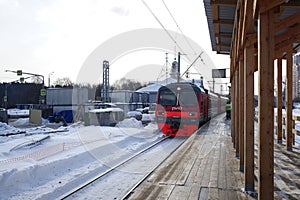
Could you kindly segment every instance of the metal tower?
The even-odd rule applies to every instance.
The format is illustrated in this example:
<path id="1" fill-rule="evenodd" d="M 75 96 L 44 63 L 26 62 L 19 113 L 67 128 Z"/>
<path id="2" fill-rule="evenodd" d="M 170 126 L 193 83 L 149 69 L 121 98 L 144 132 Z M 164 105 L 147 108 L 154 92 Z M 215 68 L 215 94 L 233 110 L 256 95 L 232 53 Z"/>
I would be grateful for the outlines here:
<path id="1" fill-rule="evenodd" d="M 103 101 L 106 102 L 110 102 L 109 97 L 109 86 L 110 88 L 109 81 L 109 62 L 105 60 L 103 62 L 103 89 L 102 93 Z"/>

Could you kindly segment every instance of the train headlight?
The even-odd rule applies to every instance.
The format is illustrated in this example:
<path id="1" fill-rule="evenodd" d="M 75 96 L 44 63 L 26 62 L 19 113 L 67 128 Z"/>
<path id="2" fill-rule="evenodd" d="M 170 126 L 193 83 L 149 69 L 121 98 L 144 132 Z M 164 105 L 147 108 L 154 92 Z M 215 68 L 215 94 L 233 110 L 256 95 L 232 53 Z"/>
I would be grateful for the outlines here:
<path id="1" fill-rule="evenodd" d="M 196 112 L 189 112 L 188 115 L 191 116 L 196 116 Z"/>

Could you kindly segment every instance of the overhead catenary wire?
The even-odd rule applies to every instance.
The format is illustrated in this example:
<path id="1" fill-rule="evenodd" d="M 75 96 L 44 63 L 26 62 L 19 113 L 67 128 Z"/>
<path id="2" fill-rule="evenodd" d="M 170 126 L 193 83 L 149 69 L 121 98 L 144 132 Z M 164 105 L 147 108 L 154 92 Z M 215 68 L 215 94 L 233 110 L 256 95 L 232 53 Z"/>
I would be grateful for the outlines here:
<path id="1" fill-rule="evenodd" d="M 141 0 L 144 5 L 152 15 L 155 19 L 160 25 L 171 39 L 178 47 L 182 53 L 180 54 L 183 55 L 191 62 L 191 60 L 188 55 L 190 55 L 185 53 L 184 53 L 183 49 L 180 47 L 176 40 L 172 36 L 162 23 L 155 14 L 144 0 Z M 190 43 L 189 42 L 184 34 L 182 30 L 178 24 L 176 20 L 170 11 L 168 7 L 164 1 L 162 0 L 162 1 L 166 8 L 169 13 L 169 14 L 172 18 L 178 29 L 180 31 L 184 38 L 187 43 L 193 51 L 195 56 L 196 53 L 197 54 Z M 183 77 L 198 59 L 201 58 L 201 61 L 204 63 L 201 57 L 201 56 L 204 52 L 202 51 L 194 60 L 190 66 L 189 65 L 188 69 L 180 76 Z M 176 49 L 176 46 L 175 47 Z"/>
<path id="2" fill-rule="evenodd" d="M 152 15 L 155 19 L 160 25 L 171 39 L 178 47 L 179 49 L 182 53 L 182 55 L 185 55 L 188 60 L 191 61 L 191 60 L 187 55 L 189 54 L 185 54 L 184 51 L 173 37 L 170 33 L 165 27 L 155 14 L 152 10 L 144 0 L 141 0 L 144 5 Z"/>
<path id="3" fill-rule="evenodd" d="M 184 75 L 184 73 L 185 75 L 188 71 L 193 65 L 201 56 L 204 52 L 205 51 L 202 51 L 191 64 L 185 71 L 181 76 L 181 79 Z"/>
<path id="4" fill-rule="evenodd" d="M 177 22 L 175 18 L 166 4 L 164 0 L 162 0 L 163 3 L 166 9 L 174 22 L 178 29 L 181 33 L 183 35 L 184 39 L 195 55 L 197 54 L 196 52 L 190 43 L 187 39 L 185 35 Z"/>

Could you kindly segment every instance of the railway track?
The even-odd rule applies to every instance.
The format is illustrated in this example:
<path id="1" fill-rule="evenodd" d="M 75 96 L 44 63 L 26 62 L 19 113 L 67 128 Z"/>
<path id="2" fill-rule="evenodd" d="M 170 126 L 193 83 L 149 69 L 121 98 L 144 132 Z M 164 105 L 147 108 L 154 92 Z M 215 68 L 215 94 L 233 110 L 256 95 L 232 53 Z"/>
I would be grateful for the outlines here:
<path id="1" fill-rule="evenodd" d="M 166 160 L 168 159 L 170 155 L 178 149 L 184 142 L 183 142 L 178 146 L 166 157 L 157 165 L 152 168 L 145 176 L 141 179 L 130 189 L 128 191 L 122 198 L 119 199 L 121 200 L 125 200 L 129 199 L 132 194 L 133 194 L 134 190 L 138 188 L 154 171 Z"/>
<path id="2" fill-rule="evenodd" d="M 119 169 L 125 165 L 129 163 L 135 159 L 137 159 L 143 155 L 148 151 L 157 147 L 162 143 L 168 139 L 168 137 L 165 137 L 160 140 L 145 148 L 126 159 L 117 164 L 104 172 L 85 182 L 64 193 L 64 194 L 58 197 L 57 199 L 68 199 L 68 198 L 72 199 L 72 197 L 80 196 L 82 195 L 80 193 L 84 190 L 88 189 L 94 183 L 104 178 L 110 174 L 115 171 L 123 171 Z M 142 183 L 142 181 L 146 179 L 164 160 L 182 144 L 186 140 L 179 140 L 178 145 L 174 145 L 177 146 L 161 161 L 153 167 L 151 168 L 149 172 L 148 172 L 126 193 L 122 199 L 127 199 L 130 195 L 132 191 Z M 122 195 L 127 191 L 127 189 L 125 191 Z"/>

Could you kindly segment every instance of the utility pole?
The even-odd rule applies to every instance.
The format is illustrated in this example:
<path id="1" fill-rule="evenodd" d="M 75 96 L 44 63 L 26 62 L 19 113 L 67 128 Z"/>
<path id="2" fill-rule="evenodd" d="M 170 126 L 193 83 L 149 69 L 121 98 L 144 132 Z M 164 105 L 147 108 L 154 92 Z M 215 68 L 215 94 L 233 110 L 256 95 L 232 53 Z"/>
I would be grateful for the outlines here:
<path id="1" fill-rule="evenodd" d="M 179 51 L 178 53 L 178 58 L 177 71 L 178 69 L 177 74 L 177 82 L 180 82 L 180 57 L 181 53 Z"/>
<path id="2" fill-rule="evenodd" d="M 54 74 L 54 72 L 50 72 L 52 73 L 49 73 L 48 78 L 48 86 L 50 89 L 50 76 Z"/>
<path id="3" fill-rule="evenodd" d="M 166 75 L 165 73 L 166 77 L 165 81 L 166 79 L 166 83 L 167 85 L 167 80 L 168 76 L 167 78 L 168 74 L 168 54 L 166 51 Z"/>

